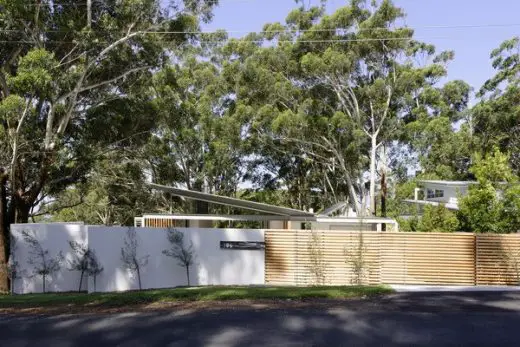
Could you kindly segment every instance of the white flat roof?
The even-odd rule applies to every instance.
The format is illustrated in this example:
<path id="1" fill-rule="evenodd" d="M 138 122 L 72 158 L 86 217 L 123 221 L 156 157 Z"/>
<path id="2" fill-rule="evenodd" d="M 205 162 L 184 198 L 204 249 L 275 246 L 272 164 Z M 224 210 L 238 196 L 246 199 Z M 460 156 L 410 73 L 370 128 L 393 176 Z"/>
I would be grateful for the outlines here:
<path id="1" fill-rule="evenodd" d="M 420 200 L 406 199 L 402 201 L 409 203 L 413 203 L 421 205 L 429 205 L 438 206 L 441 204 L 442 204 L 447 208 L 453 210 L 459 210 L 458 204 L 432 201 L 422 200 Z"/>
<path id="2" fill-rule="evenodd" d="M 453 186 L 467 186 L 471 184 L 476 184 L 479 182 L 473 181 L 455 181 L 435 180 L 418 180 L 419 183 L 434 184 L 438 185 Z"/>
<path id="3" fill-rule="evenodd" d="M 366 217 L 362 218 L 356 217 L 317 217 L 316 221 L 320 223 L 343 224 L 357 224 L 362 223 L 375 224 L 379 223 L 390 224 L 395 224 L 397 223 L 394 219 L 382 217 Z"/>

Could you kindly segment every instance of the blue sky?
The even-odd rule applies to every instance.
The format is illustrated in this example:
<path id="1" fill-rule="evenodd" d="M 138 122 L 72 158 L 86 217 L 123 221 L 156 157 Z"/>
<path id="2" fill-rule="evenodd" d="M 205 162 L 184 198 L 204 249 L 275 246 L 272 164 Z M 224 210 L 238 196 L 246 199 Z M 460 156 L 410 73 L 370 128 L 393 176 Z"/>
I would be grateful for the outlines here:
<path id="1" fill-rule="evenodd" d="M 505 40 L 520 35 L 520 0 L 394 0 L 395 4 L 404 9 L 407 14 L 406 23 L 416 30 L 416 37 L 422 41 L 434 44 L 439 51 L 446 50 L 455 50 L 455 60 L 449 66 L 449 79 L 463 79 L 473 87 L 477 89 L 490 77 L 494 75 L 489 56 L 491 51 Z M 261 30 L 265 23 L 283 21 L 290 10 L 296 7 L 294 0 L 220 0 L 220 5 L 215 11 L 215 16 L 212 22 L 204 26 L 204 30 L 224 29 L 230 31 L 248 32 Z M 518 24 L 514 26 L 475 28 L 424 28 L 434 26 L 505 25 Z M 328 12 L 348 4 L 348 0 L 328 0 Z M 318 0 L 310 0 L 311 3 L 318 3 Z"/>

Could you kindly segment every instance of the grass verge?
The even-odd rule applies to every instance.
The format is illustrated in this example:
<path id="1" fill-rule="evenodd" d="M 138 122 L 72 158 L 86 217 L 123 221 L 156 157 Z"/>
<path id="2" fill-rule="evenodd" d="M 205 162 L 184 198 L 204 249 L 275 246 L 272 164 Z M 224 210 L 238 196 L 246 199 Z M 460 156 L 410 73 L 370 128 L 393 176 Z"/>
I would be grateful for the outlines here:
<path id="1" fill-rule="evenodd" d="M 107 308 L 137 308 L 144 305 L 186 302 L 203 302 L 241 300 L 278 300 L 333 299 L 337 300 L 386 294 L 393 292 L 390 288 L 383 286 L 353 286 L 331 287 L 218 287 L 179 288 L 124 292 L 120 293 L 96 293 L 92 294 L 80 293 L 59 293 L 12 295 L 0 295 L 0 309 L 6 310 L 45 308 L 87 308 L 93 310 Z"/>

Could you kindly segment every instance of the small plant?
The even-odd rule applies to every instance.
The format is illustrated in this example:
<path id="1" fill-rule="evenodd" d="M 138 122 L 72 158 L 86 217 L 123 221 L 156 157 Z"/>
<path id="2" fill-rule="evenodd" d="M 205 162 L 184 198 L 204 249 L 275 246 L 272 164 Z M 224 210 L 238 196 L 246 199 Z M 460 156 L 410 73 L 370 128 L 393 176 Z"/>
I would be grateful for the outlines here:
<path id="1" fill-rule="evenodd" d="M 359 231 L 356 236 L 356 244 L 352 247 L 345 247 L 344 253 L 346 258 L 346 263 L 350 265 L 352 268 L 353 277 L 351 279 L 351 284 L 361 286 L 359 285 L 363 285 L 368 274 L 370 266 L 370 263 L 367 259 L 367 254 L 368 250 L 365 244 L 364 233 L 364 224 L 363 215 L 361 214 L 360 218 Z"/>
<path id="2" fill-rule="evenodd" d="M 149 255 L 139 257 L 137 252 L 138 246 L 138 242 L 136 232 L 134 228 L 128 228 L 125 238 L 124 242 L 124 246 L 121 250 L 121 259 L 126 268 L 133 273 L 137 275 L 139 287 L 139 290 L 142 290 L 141 275 L 141 269 L 147 265 L 149 259 Z"/>
<path id="3" fill-rule="evenodd" d="M 321 238 L 314 229 L 311 233 L 311 238 L 308 244 L 308 248 L 310 264 L 308 266 L 313 278 L 313 284 L 319 286 L 325 285 L 326 275 L 325 277 L 326 264 L 324 260 L 323 250 Z"/>
<path id="4" fill-rule="evenodd" d="M 87 270 L 88 275 L 93 278 L 94 290 L 92 291 L 96 292 L 96 283 L 97 277 L 104 269 L 101 265 L 94 250 L 90 250 L 89 256 L 88 260 L 89 262 Z"/>
<path id="5" fill-rule="evenodd" d="M 51 257 L 48 250 L 43 248 L 40 243 L 36 238 L 33 232 L 23 230 L 22 234 L 24 241 L 28 244 L 29 250 L 29 257 L 28 264 L 33 266 L 33 276 L 41 276 L 42 278 L 43 293 L 46 293 L 46 281 L 47 277 L 59 271 L 64 258 L 61 250 L 55 257 Z"/>
<path id="6" fill-rule="evenodd" d="M 187 246 L 184 240 L 184 234 L 174 229 L 167 229 L 167 238 L 170 245 L 170 249 L 164 250 L 161 252 L 166 256 L 174 258 L 177 262 L 178 265 L 183 267 L 186 269 L 187 281 L 187 285 L 190 286 L 189 268 L 193 265 L 195 258 L 192 241 Z"/>
<path id="7" fill-rule="evenodd" d="M 79 243 L 75 241 L 69 241 L 69 244 L 74 254 L 73 260 L 69 262 L 69 271 L 76 271 L 80 272 L 79 288 L 77 292 L 81 292 L 84 275 L 92 276 L 94 280 L 94 292 L 96 289 L 96 276 L 104 270 L 99 264 L 96 256 L 94 251 L 84 244 Z"/>
<path id="8" fill-rule="evenodd" d="M 80 272 L 80 276 L 78 292 L 81 292 L 81 289 L 84 275 L 88 269 L 88 264 L 89 250 L 87 246 L 78 242 L 74 241 L 69 241 L 69 245 L 73 252 L 73 260 L 69 262 L 69 271 L 76 271 Z"/>

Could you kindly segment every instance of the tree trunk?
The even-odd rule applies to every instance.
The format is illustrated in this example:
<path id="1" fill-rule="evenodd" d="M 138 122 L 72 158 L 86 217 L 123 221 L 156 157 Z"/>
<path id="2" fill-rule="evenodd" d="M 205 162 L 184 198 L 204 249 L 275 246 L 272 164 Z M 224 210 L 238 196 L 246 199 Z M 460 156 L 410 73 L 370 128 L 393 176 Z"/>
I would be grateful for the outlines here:
<path id="1" fill-rule="evenodd" d="M 386 204 L 387 190 L 386 179 L 386 175 L 385 171 L 382 172 L 381 181 L 381 215 L 382 217 L 386 217 Z M 382 231 L 386 231 L 386 225 L 384 222 L 382 225 Z"/>
<path id="2" fill-rule="evenodd" d="M 0 172 L 0 292 L 9 292 L 9 284 L 7 264 L 9 253 L 9 231 L 7 209 L 7 189 L 6 191 L 7 176 L 2 169 Z"/>
<path id="3" fill-rule="evenodd" d="M 14 272 L 12 272 L 9 285 L 10 285 L 11 292 L 12 296 L 15 292 L 15 281 L 18 275 Z"/>
<path id="4" fill-rule="evenodd" d="M 91 27 L 92 17 L 92 0 L 87 0 L 87 27 L 89 28 Z"/>
<path id="5" fill-rule="evenodd" d="M 31 208 L 31 204 L 29 204 L 19 197 L 14 195 L 13 200 L 15 203 L 14 210 L 15 208 L 15 222 L 19 224 L 25 224 L 29 222 L 29 217 Z"/>
<path id="6" fill-rule="evenodd" d="M 375 210 L 376 199 L 375 195 L 376 177 L 376 167 L 377 145 L 377 139 L 376 135 L 372 135 L 371 140 L 370 164 L 370 193 L 369 191 L 370 197 L 370 214 L 375 216 L 376 208 Z"/>
<path id="7" fill-rule="evenodd" d="M 387 197 L 387 184 L 386 180 L 387 174 L 387 157 L 386 148 L 383 144 L 380 149 L 381 151 L 381 155 L 380 155 L 382 167 L 381 170 L 381 216 L 383 217 L 387 217 L 386 203 Z M 382 231 L 386 231 L 386 224 L 382 224 Z"/>
<path id="8" fill-rule="evenodd" d="M 190 282 L 189 271 L 189 266 L 186 266 L 187 282 L 188 287 L 190 286 Z"/>
<path id="9" fill-rule="evenodd" d="M 82 284 L 84 273 L 83 269 L 81 272 L 79 286 L 78 292 L 80 293 L 81 291 Z"/>
<path id="10" fill-rule="evenodd" d="M 43 293 L 46 293 L 46 275 L 42 275 L 43 279 Z"/>
<path id="11" fill-rule="evenodd" d="M 140 270 L 138 266 L 137 268 L 137 272 L 138 280 L 139 290 L 142 290 L 141 279 L 140 274 Z"/>

